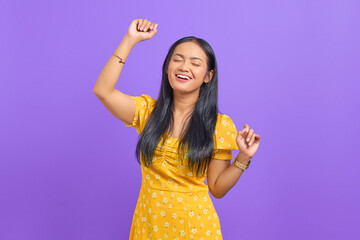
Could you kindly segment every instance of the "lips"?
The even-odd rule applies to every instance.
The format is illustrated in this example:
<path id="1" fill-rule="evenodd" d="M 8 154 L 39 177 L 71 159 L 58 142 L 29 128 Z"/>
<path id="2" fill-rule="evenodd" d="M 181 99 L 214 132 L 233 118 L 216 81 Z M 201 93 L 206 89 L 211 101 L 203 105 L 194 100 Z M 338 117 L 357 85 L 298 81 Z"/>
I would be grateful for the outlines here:
<path id="1" fill-rule="evenodd" d="M 188 81 L 192 78 L 191 77 L 185 74 L 175 74 L 175 77 L 180 81 Z"/>

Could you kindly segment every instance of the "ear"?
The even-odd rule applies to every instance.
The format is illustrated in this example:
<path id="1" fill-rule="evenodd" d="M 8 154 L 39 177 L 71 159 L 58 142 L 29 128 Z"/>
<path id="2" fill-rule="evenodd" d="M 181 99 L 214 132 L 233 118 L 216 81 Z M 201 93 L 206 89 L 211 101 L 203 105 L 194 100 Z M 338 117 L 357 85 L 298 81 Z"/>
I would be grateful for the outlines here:
<path id="1" fill-rule="evenodd" d="M 211 81 L 213 77 L 214 73 L 214 70 L 211 70 L 207 75 L 207 76 L 204 82 L 207 83 Z"/>

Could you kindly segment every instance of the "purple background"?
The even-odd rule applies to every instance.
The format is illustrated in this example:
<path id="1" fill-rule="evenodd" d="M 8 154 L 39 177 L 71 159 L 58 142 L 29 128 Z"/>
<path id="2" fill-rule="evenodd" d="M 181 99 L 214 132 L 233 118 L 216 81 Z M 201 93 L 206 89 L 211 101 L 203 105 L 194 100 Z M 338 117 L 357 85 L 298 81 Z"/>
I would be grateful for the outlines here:
<path id="1" fill-rule="evenodd" d="M 162 63 L 171 44 L 181 37 L 192 35 L 203 38 L 209 42 L 216 53 L 219 69 L 219 106 L 221 111 L 231 117 L 239 131 L 246 122 L 261 138 L 260 146 L 249 168 L 223 199 L 212 199 L 220 218 L 224 239 L 360 239 L 360 201 L 360 140 L 360 83 L 360 2 L 354 0 L 312 1 L 187 1 L 7 1 L 0 4 L 0 57 L 1 65 L 0 110 L 0 240 L 68 240 L 127 239 L 141 183 L 140 167 L 133 156 L 138 136 L 134 128 L 127 128 L 106 109 L 93 93 L 93 88 L 102 69 L 120 42 L 132 20 L 138 18 L 147 19 L 159 24 L 157 33 L 153 39 L 137 44 L 131 53 L 115 88 L 135 97 L 144 93 L 156 98 L 160 87 Z"/>

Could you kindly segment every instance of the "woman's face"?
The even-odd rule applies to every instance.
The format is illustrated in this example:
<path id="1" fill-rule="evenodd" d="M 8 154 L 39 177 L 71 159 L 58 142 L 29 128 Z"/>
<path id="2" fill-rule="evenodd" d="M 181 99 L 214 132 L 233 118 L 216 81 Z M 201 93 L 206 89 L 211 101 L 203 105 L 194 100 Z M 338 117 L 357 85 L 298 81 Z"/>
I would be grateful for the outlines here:
<path id="1" fill-rule="evenodd" d="M 204 81 L 206 83 L 212 79 L 213 73 L 212 69 L 209 74 L 206 74 L 207 70 L 207 57 L 205 53 L 202 49 L 197 43 L 191 41 L 179 44 L 174 50 L 173 54 L 170 60 L 167 71 L 169 82 L 174 91 L 177 91 L 183 93 L 190 93 L 199 90 Z"/>

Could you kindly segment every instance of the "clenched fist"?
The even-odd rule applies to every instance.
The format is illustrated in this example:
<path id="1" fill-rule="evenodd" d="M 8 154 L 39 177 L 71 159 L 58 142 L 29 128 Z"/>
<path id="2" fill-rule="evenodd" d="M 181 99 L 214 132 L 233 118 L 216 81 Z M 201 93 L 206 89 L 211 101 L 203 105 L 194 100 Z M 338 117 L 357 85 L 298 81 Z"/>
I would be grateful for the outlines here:
<path id="1" fill-rule="evenodd" d="M 128 29 L 128 31 L 126 35 L 136 43 L 142 41 L 150 39 L 157 33 L 157 28 L 158 24 L 153 23 L 145 19 L 136 19 L 131 22 L 131 23 Z"/>

